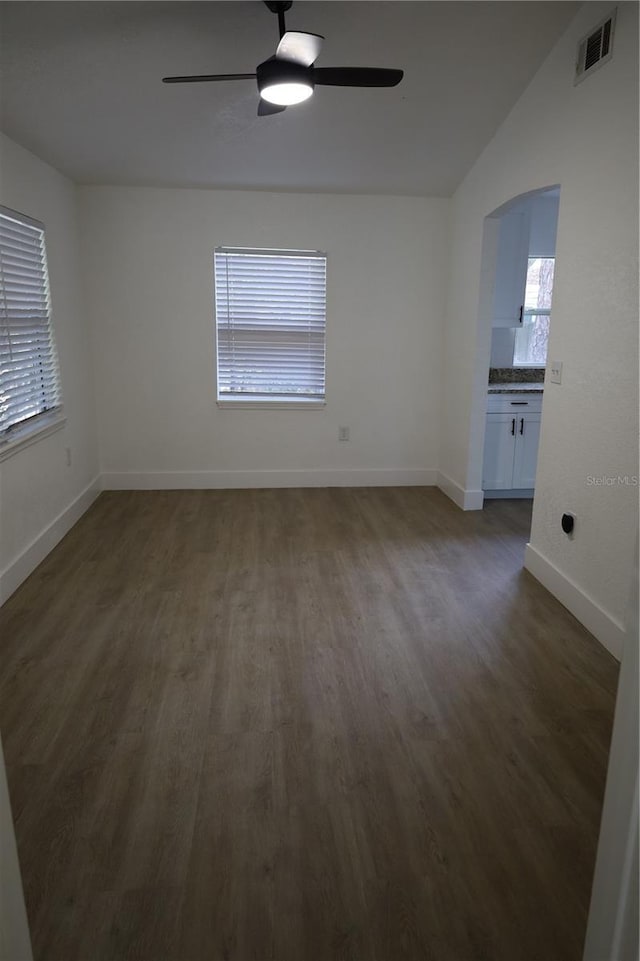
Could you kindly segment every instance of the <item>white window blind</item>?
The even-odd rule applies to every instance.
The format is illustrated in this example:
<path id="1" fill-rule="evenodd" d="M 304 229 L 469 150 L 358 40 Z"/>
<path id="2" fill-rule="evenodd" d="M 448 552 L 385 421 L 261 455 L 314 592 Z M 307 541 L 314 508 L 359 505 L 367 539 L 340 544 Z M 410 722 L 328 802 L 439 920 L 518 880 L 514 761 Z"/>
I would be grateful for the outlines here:
<path id="1" fill-rule="evenodd" d="M 325 396 L 326 272 L 326 254 L 319 252 L 229 248 L 218 248 L 215 252 L 215 280 L 218 386 L 218 399 L 304 401 L 323 401 Z"/>
<path id="2" fill-rule="evenodd" d="M 8 439 L 12 429 L 33 422 L 35 428 L 38 416 L 59 408 L 61 401 L 58 365 L 51 323 L 50 299 L 43 224 L 0 206 L 0 441 Z"/>

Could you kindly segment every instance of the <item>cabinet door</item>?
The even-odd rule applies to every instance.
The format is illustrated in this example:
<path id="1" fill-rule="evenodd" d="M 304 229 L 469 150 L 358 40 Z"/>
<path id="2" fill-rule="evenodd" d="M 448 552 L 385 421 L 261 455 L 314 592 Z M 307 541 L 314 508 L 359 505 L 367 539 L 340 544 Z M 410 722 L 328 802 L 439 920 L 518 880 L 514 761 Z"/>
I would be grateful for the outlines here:
<path id="1" fill-rule="evenodd" d="M 540 414 L 530 413 L 518 416 L 517 424 L 513 476 L 513 489 L 534 489 L 535 482 L 541 418 Z"/>
<path id="2" fill-rule="evenodd" d="M 528 261 L 529 231 L 529 215 L 523 212 L 511 212 L 503 216 L 500 221 L 492 323 L 494 327 L 516 327 L 522 323 L 522 318 Z"/>
<path id="3" fill-rule="evenodd" d="M 515 442 L 516 436 L 515 431 L 518 425 L 517 415 L 510 413 L 487 414 L 484 450 L 483 471 L 483 490 L 496 490 L 509 489 L 513 487 L 513 473 Z"/>

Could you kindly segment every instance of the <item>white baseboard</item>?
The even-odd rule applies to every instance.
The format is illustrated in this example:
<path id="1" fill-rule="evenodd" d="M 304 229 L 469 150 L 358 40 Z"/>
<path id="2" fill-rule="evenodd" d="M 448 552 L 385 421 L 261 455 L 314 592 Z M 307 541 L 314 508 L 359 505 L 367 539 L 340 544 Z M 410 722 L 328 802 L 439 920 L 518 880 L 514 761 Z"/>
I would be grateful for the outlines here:
<path id="1" fill-rule="evenodd" d="M 483 490 L 467 490 L 463 488 L 453 480 L 442 472 L 438 472 L 436 484 L 457 506 L 464 510 L 481 510 L 483 506 L 484 494 Z"/>
<path id="2" fill-rule="evenodd" d="M 437 470 L 421 469 L 322 469 L 318 470 L 257 470 L 223 471 L 165 471 L 143 472 L 107 472 L 102 474 L 102 486 L 104 490 L 166 490 L 197 489 L 240 489 L 403 486 L 435 486 Z"/>
<path id="3" fill-rule="evenodd" d="M 624 625 L 611 616 L 602 608 L 581 588 L 565 575 L 550 561 L 530 544 L 526 546 L 524 567 L 583 624 L 617 660 L 621 660 L 625 632 Z"/>
<path id="4" fill-rule="evenodd" d="M 4 603 L 43 560 L 80 518 L 91 505 L 100 492 L 101 488 L 100 477 L 96 476 L 87 486 L 4 570 L 0 574 L 0 604 Z"/>

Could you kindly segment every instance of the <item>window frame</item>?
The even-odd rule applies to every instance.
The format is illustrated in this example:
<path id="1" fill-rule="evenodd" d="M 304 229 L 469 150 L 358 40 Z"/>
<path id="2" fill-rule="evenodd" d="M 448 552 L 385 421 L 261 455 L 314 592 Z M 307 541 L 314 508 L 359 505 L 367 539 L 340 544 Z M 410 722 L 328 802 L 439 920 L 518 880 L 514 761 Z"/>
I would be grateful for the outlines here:
<path id="1" fill-rule="evenodd" d="M 326 352 L 327 330 L 326 289 L 326 275 L 328 259 L 327 252 L 313 249 L 238 247 L 224 245 L 215 248 L 213 257 L 214 321 L 216 368 L 216 406 L 220 409 L 251 410 L 318 410 L 326 407 Z M 216 258 L 217 254 L 243 254 L 259 256 L 274 256 L 322 259 L 324 263 L 323 366 L 323 395 L 317 397 L 292 394 L 261 394 L 257 392 L 247 392 L 246 396 L 221 393 L 220 389 L 219 316 L 216 275 Z"/>
<path id="2" fill-rule="evenodd" d="M 0 431 L 0 463 L 20 450 L 50 435 L 66 425 L 63 407 L 59 358 L 57 348 L 53 320 L 45 225 L 36 219 L 6 206 L 0 204 L 0 215 L 7 219 L 23 226 L 33 228 L 41 233 L 41 239 L 43 284 L 42 291 L 46 306 L 47 351 L 55 370 L 55 394 L 57 403 L 12 424 Z M 0 322 L 0 330 L 5 329 L 10 330 L 9 313 L 5 305 L 4 312 L 6 323 Z M 0 254 L 0 274 L 4 274 L 1 252 Z"/>
<path id="3" fill-rule="evenodd" d="M 533 318 L 541 316 L 549 317 L 549 324 L 551 320 L 552 304 L 548 307 L 539 307 L 529 308 L 523 307 L 523 323 L 514 329 L 512 360 L 512 367 L 515 369 L 534 369 L 545 367 L 548 357 L 548 338 L 547 341 L 547 357 L 544 363 L 532 361 L 527 363 L 520 363 L 516 362 L 516 356 L 518 333 L 525 329 L 524 318 L 528 317 Z M 547 254 L 528 254 L 528 272 L 530 261 L 539 260 L 554 260 L 554 284 L 555 282 L 555 265 L 556 259 L 555 254 L 551 255 Z M 550 298 L 553 299 L 553 285 Z"/>

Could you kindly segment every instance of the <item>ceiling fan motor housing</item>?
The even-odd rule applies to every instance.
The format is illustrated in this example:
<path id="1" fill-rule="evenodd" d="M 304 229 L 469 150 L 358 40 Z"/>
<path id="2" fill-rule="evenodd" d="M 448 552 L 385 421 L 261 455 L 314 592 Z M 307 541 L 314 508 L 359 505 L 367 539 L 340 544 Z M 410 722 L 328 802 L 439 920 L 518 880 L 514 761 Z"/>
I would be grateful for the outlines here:
<path id="1" fill-rule="evenodd" d="M 312 73 L 312 68 L 284 59 L 271 58 L 257 66 L 257 84 L 261 95 L 263 91 L 271 87 L 283 84 L 301 84 L 313 90 L 314 84 Z"/>

